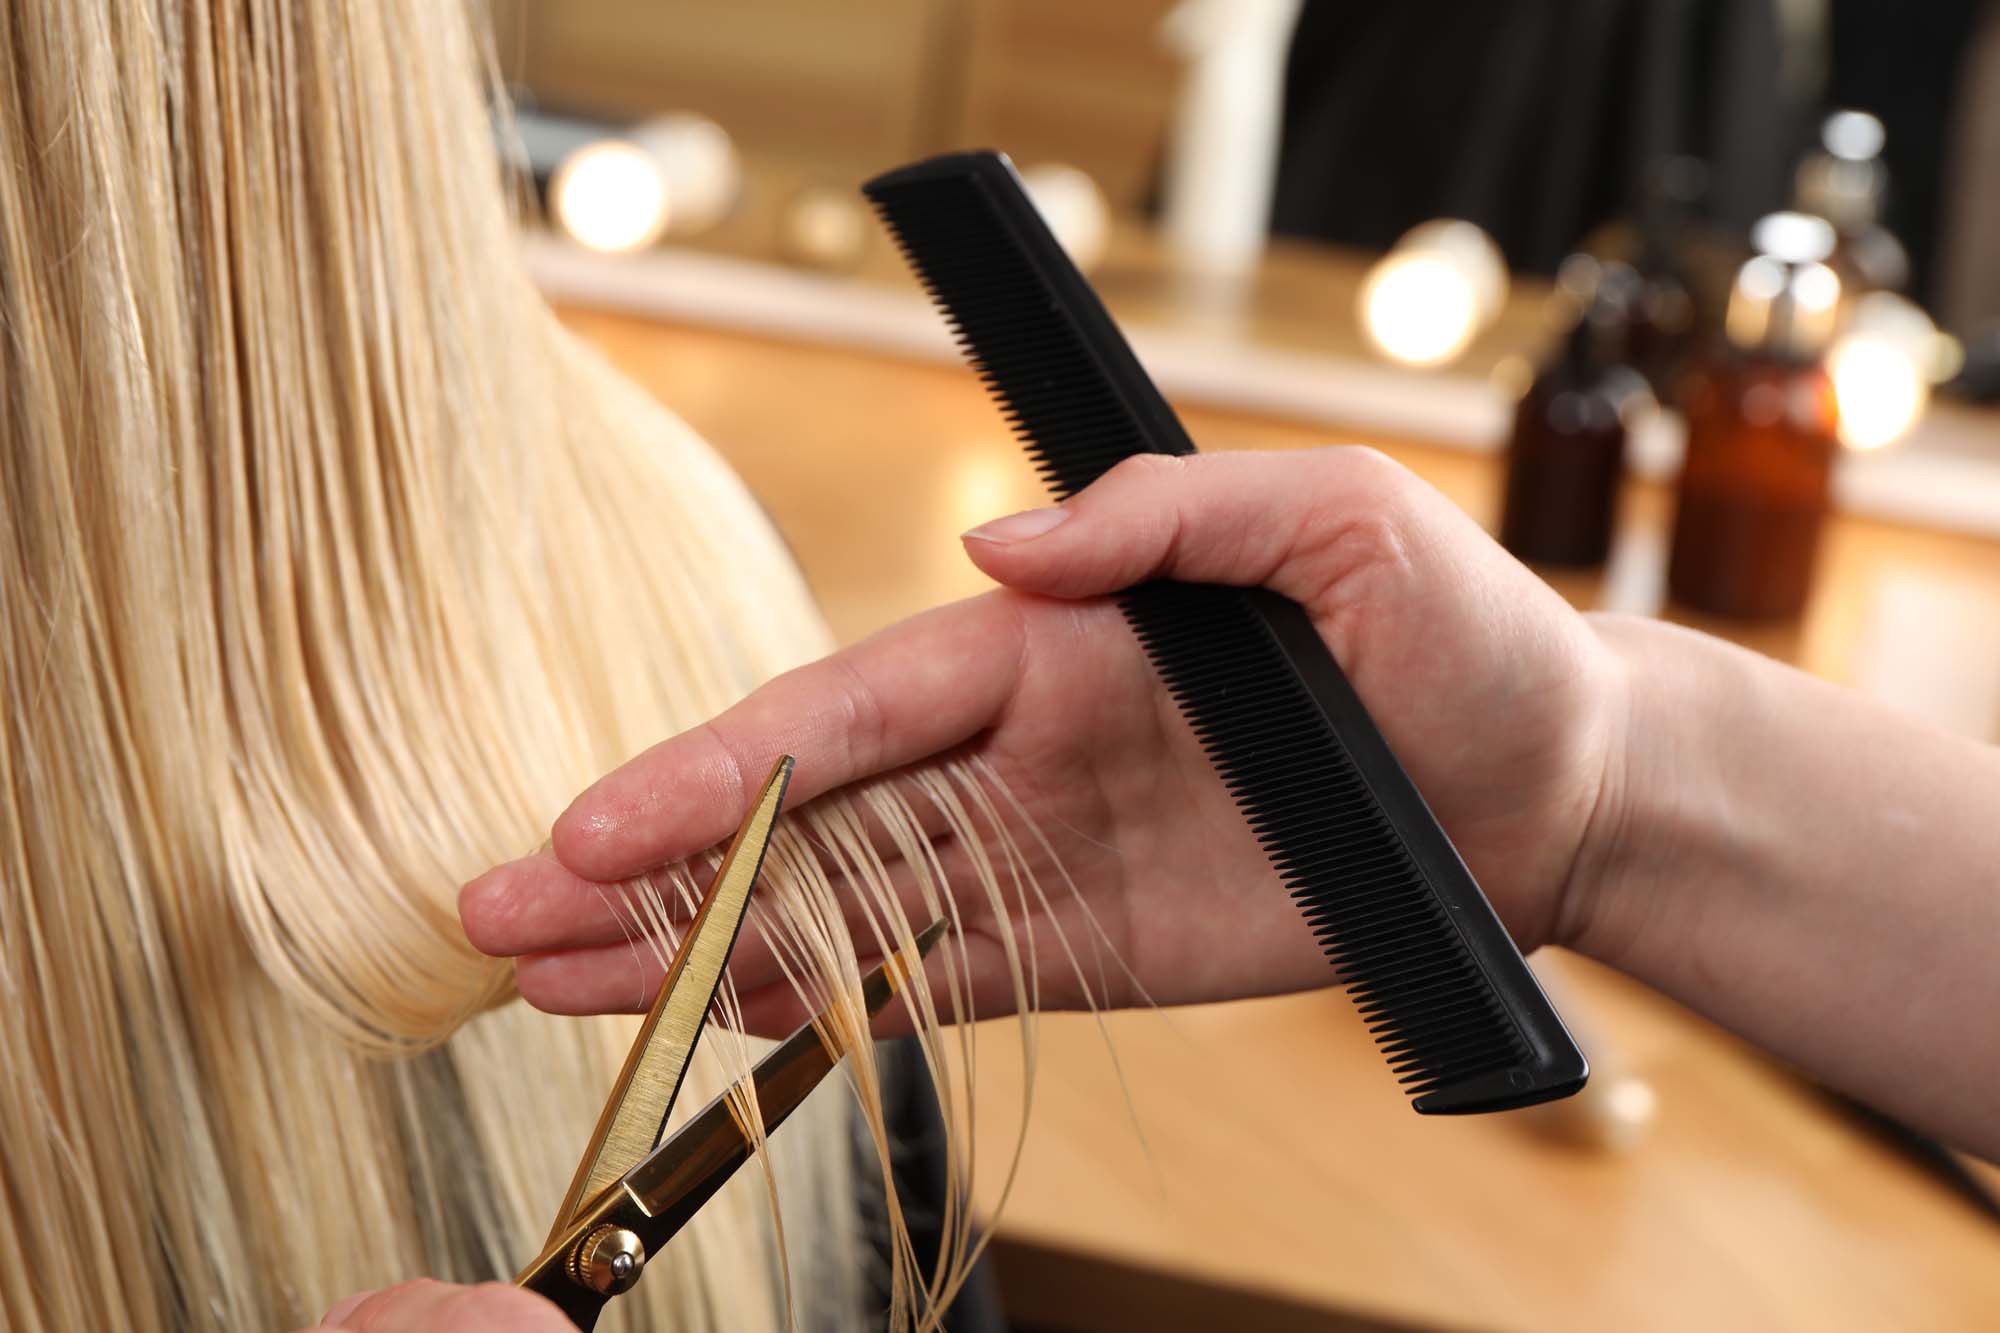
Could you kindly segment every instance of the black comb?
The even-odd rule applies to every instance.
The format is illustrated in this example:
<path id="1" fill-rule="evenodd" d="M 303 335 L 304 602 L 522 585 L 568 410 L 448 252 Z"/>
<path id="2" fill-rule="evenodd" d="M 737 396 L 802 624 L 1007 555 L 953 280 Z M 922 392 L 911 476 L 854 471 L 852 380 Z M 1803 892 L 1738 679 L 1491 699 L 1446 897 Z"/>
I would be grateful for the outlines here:
<path id="1" fill-rule="evenodd" d="M 1268 591 L 1156 581 L 1126 590 L 1118 599 L 1136 634 L 1333 963 L 1419 1113 L 1457 1113 L 1509 1109 L 1569 1095 L 1587 1079 L 1587 1063 L 1448 839 L 1369 716 L 1301 607 Z M 978 151 L 935 158 L 878 176 L 863 187 L 1058 497 L 1070 496 L 1134 453 L 1193 454 L 1195 448 L 1091 289 L 1051 235 L 1004 156 Z"/>

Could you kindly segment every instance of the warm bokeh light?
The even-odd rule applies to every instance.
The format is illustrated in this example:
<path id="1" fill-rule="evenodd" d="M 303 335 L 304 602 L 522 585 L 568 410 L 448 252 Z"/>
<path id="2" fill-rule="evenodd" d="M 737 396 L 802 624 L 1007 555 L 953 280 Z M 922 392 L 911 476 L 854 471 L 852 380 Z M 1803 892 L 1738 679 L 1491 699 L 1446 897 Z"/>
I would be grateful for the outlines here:
<path id="1" fill-rule="evenodd" d="M 1760 253 L 1791 264 L 1810 263 L 1826 259 L 1834 250 L 1837 237 L 1832 225 L 1823 218 L 1799 212 L 1783 211 L 1766 215 L 1755 224 L 1752 231 L 1752 245 Z"/>
<path id="2" fill-rule="evenodd" d="M 1505 301 L 1509 286 L 1509 275 L 1504 256 L 1490 236 L 1473 222 L 1449 218 L 1433 220 L 1417 225 L 1399 239 L 1392 252 L 1435 254 L 1460 272 L 1470 286 L 1474 298 L 1476 326 L 1482 328 L 1497 315 Z"/>
<path id="3" fill-rule="evenodd" d="M 1060 163 L 1042 163 L 1027 168 L 1020 172 L 1023 186 L 1057 240 L 1079 269 L 1088 272 L 1100 262 L 1108 245 L 1110 230 L 1110 211 L 1101 189 L 1085 171 Z"/>
<path id="4" fill-rule="evenodd" d="M 816 186 L 801 191 L 786 208 L 779 230 L 780 251 L 793 262 L 817 268 L 836 269 L 851 267 L 860 261 L 871 234 L 870 220 L 852 191 Z"/>
<path id="5" fill-rule="evenodd" d="M 1816 313 L 1831 312 L 1839 303 L 1842 293 L 1842 283 L 1833 269 L 1822 263 L 1809 263 L 1800 266 L 1792 278 L 1792 288 L 1795 301 L 1802 310 Z"/>
<path id="6" fill-rule="evenodd" d="M 1369 271 L 1359 294 L 1359 312 L 1364 332 L 1378 349 L 1393 360 L 1415 366 L 1436 366 L 1457 357 L 1495 316 L 1505 300 L 1509 281 L 1504 258 L 1490 237 L 1471 222 L 1439 218 L 1413 228 Z"/>
<path id="7" fill-rule="evenodd" d="M 1840 437 L 1844 444 L 1859 451 L 1887 446 L 1906 435 L 1920 418 L 1928 401 L 1929 387 L 1924 369 L 1897 340 L 1880 333 L 1856 330 L 1839 338 L 1826 359 L 1837 403 Z"/>
<path id="8" fill-rule="evenodd" d="M 652 119 L 634 127 L 625 138 L 653 160 L 667 194 L 667 231 L 676 236 L 696 235 L 718 224 L 729 212 L 742 193 L 742 167 L 731 137 L 717 122 L 693 113 L 675 112 Z"/>
<path id="9" fill-rule="evenodd" d="M 1745 262 L 1738 273 L 1736 285 L 1744 295 L 1754 301 L 1767 303 L 1775 300 L 1785 287 L 1787 278 L 1785 265 L 1767 255 L 1758 255 Z"/>
<path id="10" fill-rule="evenodd" d="M 655 158 L 634 145 L 618 140 L 605 140 L 587 145 L 564 160 L 552 177 L 549 190 L 550 209 L 561 229 L 580 244 L 604 253 L 625 253 L 646 248 L 666 231 L 669 213 L 667 184 Z"/>
<path id="11" fill-rule="evenodd" d="M 989 448 L 986 441 L 958 443 L 941 475 L 940 512 L 942 517 L 941 530 L 951 536 L 1011 512 L 1046 502 L 1038 482 L 1020 465 L 1011 450 Z"/>
<path id="12" fill-rule="evenodd" d="M 1957 377 L 1964 368 L 1966 357 L 1963 343 L 1957 337 L 1939 330 L 1933 340 L 1927 370 L 1930 381 L 1934 385 L 1947 383 Z"/>
<path id="13" fill-rule="evenodd" d="M 1823 348 L 1839 321 L 1843 289 L 1839 276 L 1827 265 L 1811 261 L 1786 262 L 1768 253 L 1755 254 L 1738 269 L 1725 315 L 1725 333 L 1739 347 L 1759 347 L 1776 339 L 1795 348 Z M 1778 304 L 1788 296 L 1788 305 Z"/>
<path id="14" fill-rule="evenodd" d="M 1912 302 L 1891 292 L 1872 292 L 1857 300 L 1845 331 L 1831 349 L 1827 365 L 1835 387 L 1843 442 L 1855 449 L 1876 449 L 1902 438 L 1914 427 L 1928 405 L 1929 387 L 1950 364 L 1953 342 L 1940 334 L 1928 315 Z"/>
<path id="15" fill-rule="evenodd" d="M 1393 360 L 1415 366 L 1439 365 L 1459 355 L 1471 341 L 1478 325 L 1478 299 L 1472 284 L 1460 269 L 1436 253 L 1391 253 L 1369 273 L 1361 293 L 1363 326 L 1374 345 Z"/>
<path id="16" fill-rule="evenodd" d="M 1842 110 L 1828 117 L 1822 127 L 1822 143 L 1830 154 L 1845 161 L 1864 162 L 1876 157 L 1881 153 L 1885 140 L 1884 125 L 1875 115 L 1856 110 Z"/>

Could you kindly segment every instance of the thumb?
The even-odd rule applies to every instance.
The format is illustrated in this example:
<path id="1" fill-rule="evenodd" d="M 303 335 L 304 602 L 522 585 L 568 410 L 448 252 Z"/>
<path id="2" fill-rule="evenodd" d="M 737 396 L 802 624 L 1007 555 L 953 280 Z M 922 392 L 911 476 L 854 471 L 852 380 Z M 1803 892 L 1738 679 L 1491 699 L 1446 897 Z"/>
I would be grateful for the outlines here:
<path id="1" fill-rule="evenodd" d="M 1417 548 L 1457 536 L 1474 542 L 1480 534 L 1469 518 L 1399 465 L 1372 450 L 1352 446 L 1288 453 L 1223 453 L 1191 456 L 1143 455 L 1125 460 L 1059 507 L 1026 511 L 971 530 L 962 537 L 970 559 L 997 582 L 1026 591 L 1068 599 L 1102 595 L 1152 578 L 1267 587 L 1312 607 L 1348 575 L 1386 563 L 1406 567 Z"/>

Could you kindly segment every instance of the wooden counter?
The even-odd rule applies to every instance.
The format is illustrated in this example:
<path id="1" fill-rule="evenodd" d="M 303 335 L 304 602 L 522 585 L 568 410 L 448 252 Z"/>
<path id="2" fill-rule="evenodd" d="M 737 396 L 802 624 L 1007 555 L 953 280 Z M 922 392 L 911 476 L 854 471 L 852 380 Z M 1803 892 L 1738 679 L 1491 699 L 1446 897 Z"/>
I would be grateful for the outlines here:
<path id="1" fill-rule="evenodd" d="M 1623 1155 L 1559 1145 L 1517 1116 L 1434 1122 L 1411 1115 L 1338 992 L 1157 1013 L 1043 1018 L 1033 1118 L 1019 1176 L 999 1224 L 1001 1272 L 1014 1318 L 1034 1328 L 1090 1330 L 1432 1328 L 1534 1329 L 1965 1329 L 2000 1326 L 2000 1227 L 1900 1157 L 1817 1091 L 1660 997 L 1580 960 L 1561 960 L 1578 1011 L 1659 1094 L 1658 1119 L 1642 1145 Z M 574 311 L 568 321 L 711 439 L 771 509 L 843 640 L 985 584 L 956 548 L 963 528 L 1044 499 L 1019 450 L 971 377 L 956 369 Z M 1841 517 L 1830 530 L 1817 597 L 1799 624 L 1735 637 L 1980 737 L 2000 736 L 2000 544 Z M 1575 602 L 1657 608 L 1668 503 L 1657 487 L 1633 485 L 1612 572 L 1559 585 Z M 977 1105 L 983 1203 L 990 1209 L 1019 1118 L 1018 1042 L 1010 1029 L 982 1041 Z M 1499 494 L 1492 458 L 1374 439 L 1490 525 Z M 1326 441 L 1320 428 L 1192 410 L 1186 423 L 1205 448 L 1296 448 Z"/>

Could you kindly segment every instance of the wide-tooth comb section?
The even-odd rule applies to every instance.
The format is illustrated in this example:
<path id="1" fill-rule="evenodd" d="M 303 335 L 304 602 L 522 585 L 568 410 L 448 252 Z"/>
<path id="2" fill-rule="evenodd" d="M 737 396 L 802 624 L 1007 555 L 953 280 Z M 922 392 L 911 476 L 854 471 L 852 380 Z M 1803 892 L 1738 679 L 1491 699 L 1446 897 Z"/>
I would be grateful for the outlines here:
<path id="1" fill-rule="evenodd" d="M 1501 1109 L 1565 1095 L 1583 1085 L 1586 1064 L 1514 947 L 1300 608 L 1268 592 L 1155 581 L 1129 590 L 1118 598 L 1141 643 L 1352 996 L 1401 1084 L 1425 1113 Z M 1055 244 L 1003 157 L 975 152 L 935 159 L 880 176 L 864 189 L 1055 494 L 1067 498 L 1134 453 L 1195 451 L 1090 288 Z"/>

